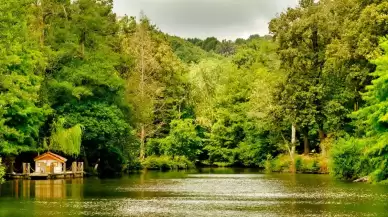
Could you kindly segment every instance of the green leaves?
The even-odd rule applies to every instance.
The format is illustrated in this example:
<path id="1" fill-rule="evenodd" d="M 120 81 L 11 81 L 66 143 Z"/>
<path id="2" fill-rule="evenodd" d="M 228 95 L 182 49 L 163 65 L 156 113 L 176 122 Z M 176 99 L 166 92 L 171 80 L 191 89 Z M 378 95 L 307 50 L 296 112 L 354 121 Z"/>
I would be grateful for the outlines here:
<path id="1" fill-rule="evenodd" d="M 388 87 L 386 84 L 388 80 L 388 40 L 384 37 L 381 41 L 381 46 L 382 50 L 385 54 L 373 61 L 377 66 L 376 70 L 373 74 L 375 78 L 370 86 L 366 87 L 368 91 L 362 96 L 366 102 L 366 106 L 353 114 L 358 133 L 358 137 L 354 137 L 347 140 L 341 139 L 334 148 L 332 155 L 333 167 L 334 174 L 346 178 L 355 178 L 366 175 L 370 176 L 372 182 L 378 182 L 388 178 L 387 164 L 388 142 L 388 126 L 387 122 L 388 118 Z"/>
<path id="2" fill-rule="evenodd" d="M 4 180 L 3 178 L 5 175 L 5 168 L 2 164 L 2 160 L 0 157 L 0 182 L 1 184 Z"/>
<path id="3" fill-rule="evenodd" d="M 193 161 L 197 159 L 197 156 L 201 153 L 202 145 L 202 141 L 198 134 L 194 120 L 190 119 L 185 119 L 183 120 L 173 120 L 170 124 L 170 131 L 168 136 L 164 138 L 160 139 L 161 152 L 166 155 L 171 156 L 186 156 L 189 160 Z"/>
<path id="4" fill-rule="evenodd" d="M 65 120 L 66 119 L 60 118 L 55 122 L 53 123 L 51 135 L 50 140 L 50 144 L 49 149 L 51 150 L 60 151 L 65 154 L 68 155 L 77 155 L 79 154 L 81 149 L 82 135 L 82 126 L 78 124 L 70 128 L 66 129 L 64 128 Z"/>
<path id="5" fill-rule="evenodd" d="M 39 93 L 41 86 L 42 79 L 41 74 L 43 69 L 47 63 L 41 52 L 37 42 L 34 37 L 29 37 L 30 32 L 29 25 L 32 21 L 28 13 L 31 8 L 30 2 L 23 0 L 21 1 L 5 1 L 0 3 L 0 15 L 3 19 L 0 25 L 0 44 L 2 44 L 0 51 L 0 153 L 9 154 L 16 154 L 22 151 L 36 148 L 37 144 L 39 129 L 43 124 L 46 117 L 51 111 L 48 107 L 40 102 Z"/>

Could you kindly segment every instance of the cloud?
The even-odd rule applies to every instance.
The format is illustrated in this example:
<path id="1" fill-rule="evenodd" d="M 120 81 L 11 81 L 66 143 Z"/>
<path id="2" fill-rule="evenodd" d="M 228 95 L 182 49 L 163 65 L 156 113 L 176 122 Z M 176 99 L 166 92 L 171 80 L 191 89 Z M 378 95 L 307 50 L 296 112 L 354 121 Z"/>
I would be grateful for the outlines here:
<path id="1" fill-rule="evenodd" d="M 183 37 L 197 37 L 202 38 L 214 36 L 220 39 L 235 39 L 239 37 L 247 37 L 252 34 L 259 34 L 263 35 L 268 33 L 268 22 L 279 13 L 288 7 L 297 5 L 298 0 L 114 0 L 114 11 L 120 15 L 126 14 L 132 16 L 138 16 L 142 10 L 162 31 Z"/>

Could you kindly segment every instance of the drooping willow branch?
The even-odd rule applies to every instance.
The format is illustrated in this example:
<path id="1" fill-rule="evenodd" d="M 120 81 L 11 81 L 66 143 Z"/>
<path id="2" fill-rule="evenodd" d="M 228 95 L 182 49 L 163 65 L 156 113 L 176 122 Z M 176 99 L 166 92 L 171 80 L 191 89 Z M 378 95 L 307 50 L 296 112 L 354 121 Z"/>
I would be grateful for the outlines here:
<path id="1" fill-rule="evenodd" d="M 64 154 L 71 155 L 78 155 L 80 152 L 81 145 L 82 139 L 82 125 L 78 124 L 70 128 L 64 128 L 65 119 L 61 118 L 59 119 L 53 123 L 52 132 L 50 139 L 50 143 L 49 148 L 50 150 L 59 151 L 63 152 Z"/>

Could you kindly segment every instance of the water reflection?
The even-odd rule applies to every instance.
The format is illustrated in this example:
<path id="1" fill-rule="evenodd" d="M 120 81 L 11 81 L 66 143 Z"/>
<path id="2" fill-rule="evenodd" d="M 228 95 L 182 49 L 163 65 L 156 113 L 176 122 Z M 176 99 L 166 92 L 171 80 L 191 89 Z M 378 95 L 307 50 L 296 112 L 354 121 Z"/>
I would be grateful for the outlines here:
<path id="1" fill-rule="evenodd" d="M 2 195 L 11 196 L 15 198 L 26 199 L 32 198 L 36 200 L 44 200 L 74 198 L 82 198 L 83 194 L 83 179 L 74 179 L 70 180 L 41 180 L 37 181 L 31 180 L 16 180 L 8 182 L 7 184 L 0 187 L 0 198 Z"/>
<path id="2" fill-rule="evenodd" d="M 264 174 L 249 170 L 215 169 L 205 169 L 200 171 L 189 171 L 164 173 L 147 171 L 117 179 L 84 179 L 35 181 L 23 180 L 8 182 L 0 187 L 0 216 L 14 217 L 19 216 L 35 217 L 72 216 L 98 217 L 111 216 L 207 216 L 237 216 L 241 217 L 250 216 L 349 216 L 353 217 L 364 216 L 385 216 L 388 198 L 388 190 L 385 186 L 349 183 L 333 181 L 330 176 L 291 174 Z"/>

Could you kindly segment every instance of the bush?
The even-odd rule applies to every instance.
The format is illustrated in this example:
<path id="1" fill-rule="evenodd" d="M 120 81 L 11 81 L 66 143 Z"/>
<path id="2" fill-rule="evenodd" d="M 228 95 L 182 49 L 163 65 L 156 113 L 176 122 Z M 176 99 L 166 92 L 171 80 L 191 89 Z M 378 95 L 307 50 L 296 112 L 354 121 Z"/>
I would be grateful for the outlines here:
<path id="1" fill-rule="evenodd" d="M 271 165 L 271 170 L 269 171 L 276 172 L 290 172 L 291 170 L 292 162 L 289 156 L 287 155 L 279 155 L 274 159 L 272 160 Z"/>
<path id="2" fill-rule="evenodd" d="M 164 170 L 162 171 L 168 170 L 172 170 L 185 169 L 194 168 L 194 164 L 190 161 L 184 156 L 177 156 L 173 158 L 168 156 L 149 156 L 142 162 L 142 166 L 147 169 L 154 170 Z"/>
<path id="3" fill-rule="evenodd" d="M 338 140 L 330 154 L 331 160 L 330 162 L 331 172 L 336 178 L 348 180 L 352 180 L 363 177 L 368 176 L 370 182 L 380 182 L 388 178 L 388 134 L 383 134 L 375 137 L 361 138 L 348 137 L 348 138 Z"/>
<path id="4" fill-rule="evenodd" d="M 98 167 L 98 171 L 99 175 L 103 177 L 107 177 L 119 175 L 125 172 L 127 164 L 126 160 L 122 152 L 122 151 L 117 148 L 112 146 L 113 147 L 110 147 L 104 148 L 100 150 L 100 162 Z"/>
<path id="5" fill-rule="evenodd" d="M 128 164 L 128 170 L 129 172 L 134 171 L 138 171 L 142 169 L 143 169 L 142 163 L 136 158 L 137 159 L 130 160 Z"/>
<path id="6" fill-rule="evenodd" d="M 306 173 L 321 173 L 321 169 L 319 163 L 320 155 L 304 156 L 299 155 L 295 157 L 295 167 L 297 172 Z"/>
<path id="7" fill-rule="evenodd" d="M 295 155 L 295 168 L 296 172 L 301 173 L 328 173 L 327 159 L 319 155 L 311 155 L 307 156 L 303 155 Z M 271 172 L 289 172 L 293 171 L 292 166 L 293 168 L 292 161 L 289 155 L 280 155 L 275 158 L 271 160 L 270 157 L 265 163 L 265 167 L 266 171 Z"/>
<path id="8" fill-rule="evenodd" d="M 333 176 L 339 179 L 351 180 L 367 175 L 371 172 L 368 160 L 364 154 L 364 150 L 366 146 L 367 141 L 363 139 L 357 139 L 352 137 L 350 138 L 345 138 L 338 140 L 334 146 L 331 150 L 330 155 L 330 171 Z"/>

